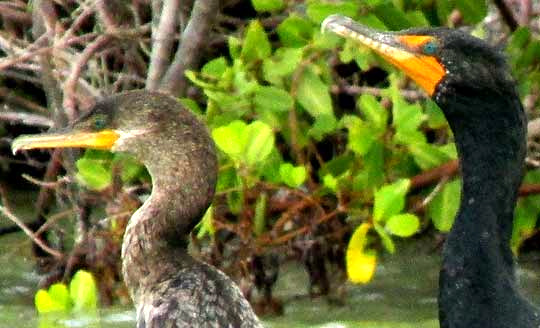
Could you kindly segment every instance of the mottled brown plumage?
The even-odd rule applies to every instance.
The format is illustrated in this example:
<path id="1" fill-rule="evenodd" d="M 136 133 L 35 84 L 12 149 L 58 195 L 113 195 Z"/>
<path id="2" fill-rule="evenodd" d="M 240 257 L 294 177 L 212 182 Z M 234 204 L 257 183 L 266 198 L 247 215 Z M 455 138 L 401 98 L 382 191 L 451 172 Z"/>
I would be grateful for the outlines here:
<path id="1" fill-rule="evenodd" d="M 77 146 L 107 148 L 132 154 L 146 166 L 152 178 L 153 188 L 150 196 L 131 218 L 126 230 L 122 247 L 123 275 L 137 309 L 137 320 L 139 328 L 172 327 L 235 327 L 243 328 L 262 327 L 256 316 L 238 288 L 228 277 L 213 267 L 192 258 L 187 250 L 189 232 L 200 220 L 212 200 L 217 177 L 217 163 L 214 145 L 205 126 L 179 104 L 177 100 L 162 94 L 145 91 L 131 91 L 107 98 L 97 103 L 93 109 L 67 130 L 57 133 L 18 138 L 13 144 L 14 150 L 35 148 Z M 82 137 L 84 142 L 61 142 L 72 135 L 101 136 L 108 131 L 106 141 L 97 141 Z"/>

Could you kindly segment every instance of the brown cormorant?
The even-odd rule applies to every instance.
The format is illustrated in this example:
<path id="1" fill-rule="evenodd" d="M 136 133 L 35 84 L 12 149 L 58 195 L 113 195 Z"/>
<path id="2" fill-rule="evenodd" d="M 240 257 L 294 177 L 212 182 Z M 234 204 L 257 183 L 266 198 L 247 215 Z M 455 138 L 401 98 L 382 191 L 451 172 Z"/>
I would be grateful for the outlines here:
<path id="1" fill-rule="evenodd" d="M 217 163 L 214 144 L 203 124 L 171 97 L 159 93 L 144 91 L 132 91 L 113 96 L 100 101 L 85 115 L 65 130 L 37 135 L 22 136 L 13 141 L 12 148 L 14 152 L 23 149 L 62 147 L 76 147 L 106 149 L 116 152 L 126 152 L 131 154 L 146 166 L 152 178 L 153 189 L 150 196 L 131 218 L 127 226 L 122 247 L 122 259 L 124 279 L 137 309 L 137 328 L 173 327 L 208 328 L 214 327 L 239 328 L 262 327 L 253 311 L 237 286 L 223 273 L 211 266 L 196 260 L 189 255 L 187 249 L 189 233 L 199 221 L 211 202 L 214 194 L 217 172 Z"/>
<path id="2" fill-rule="evenodd" d="M 518 189 L 524 175 L 524 160 L 526 153 L 526 119 L 515 84 L 504 58 L 499 52 L 485 42 L 458 30 L 445 28 L 424 28 L 393 32 L 378 31 L 359 24 L 349 18 L 334 14 L 323 21 L 323 28 L 366 45 L 404 72 L 424 89 L 441 108 L 453 132 L 460 160 L 463 183 L 460 207 L 453 226 L 445 243 L 439 283 L 439 320 L 442 328 L 540 328 L 540 311 L 523 298 L 518 291 L 514 275 L 514 260 L 509 244 Z"/>

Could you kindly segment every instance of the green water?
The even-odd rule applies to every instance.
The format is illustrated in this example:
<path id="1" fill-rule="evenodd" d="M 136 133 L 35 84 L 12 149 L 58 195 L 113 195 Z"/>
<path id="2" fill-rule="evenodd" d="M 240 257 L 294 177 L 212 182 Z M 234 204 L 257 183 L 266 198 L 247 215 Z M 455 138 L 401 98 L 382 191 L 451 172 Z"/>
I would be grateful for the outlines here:
<path id="1" fill-rule="evenodd" d="M 385 258 L 378 268 L 374 280 L 366 286 L 345 285 L 342 299 L 338 302 L 320 298 L 312 299 L 307 296 L 307 275 L 303 269 L 292 266 L 286 266 L 281 275 L 276 287 L 275 296 L 284 302 L 285 313 L 282 317 L 264 318 L 265 325 L 272 328 L 291 327 L 323 327 L 327 328 L 362 327 L 392 328 L 419 327 L 436 327 L 436 287 L 438 258 L 434 256 L 424 256 L 416 258 L 404 255 Z M 46 321 L 38 319 L 33 306 L 33 296 L 39 277 L 33 271 L 28 242 L 24 235 L 18 234 L 0 238 L 0 327 L 40 328 L 53 327 L 82 327 L 119 328 L 135 326 L 135 314 L 131 307 L 115 307 L 100 310 L 99 315 L 65 317 Z"/>
<path id="2" fill-rule="evenodd" d="M 332 295 L 340 295 L 339 300 L 334 296 L 332 302 L 325 298 L 311 299 L 307 294 L 308 277 L 304 269 L 293 265 L 284 266 L 274 292 L 275 297 L 283 301 L 285 314 L 279 317 L 263 318 L 266 327 L 274 328 L 297 327 L 342 328 L 354 327 L 371 328 L 438 328 L 436 299 L 439 264 L 440 259 L 437 254 L 432 255 L 425 249 L 433 246 L 431 242 L 419 242 L 412 244 L 409 240 L 406 245 L 398 245 L 398 255 L 381 257 L 373 282 L 363 286 L 348 284 L 339 292 L 333 291 Z M 0 238 L 0 328 L 8 327 L 25 328 L 89 327 L 94 328 L 114 328 L 135 327 L 135 313 L 130 306 L 101 309 L 98 314 L 89 316 L 78 315 L 48 320 L 39 320 L 33 306 L 33 297 L 39 277 L 33 270 L 29 240 L 23 235 L 19 233 L 6 236 Z M 540 303 L 540 269 L 538 255 L 529 255 L 521 264 L 518 273 L 518 278 L 524 292 L 534 303 Z M 24 208 L 24 204 L 31 204 L 32 200 L 17 197 L 14 208 Z M 8 223 L 4 218 L 0 218 L 0 227 Z"/>
<path id="3" fill-rule="evenodd" d="M 430 328 L 439 327 L 436 320 L 437 312 L 436 301 L 439 258 L 418 250 L 419 244 L 395 256 L 383 258 L 377 269 L 374 280 L 368 285 L 360 286 L 351 284 L 344 287 L 344 296 L 337 302 L 322 298 L 312 299 L 307 296 L 307 274 L 300 268 L 289 266 L 284 269 L 276 286 L 275 296 L 284 301 L 285 315 L 278 317 L 264 318 L 265 326 L 272 328 L 299 327 L 340 328 L 354 327 L 377 328 Z M 23 235 L 19 234 L 0 238 L 0 327 L 35 328 L 72 327 L 113 328 L 135 327 L 135 314 L 131 307 L 114 307 L 100 310 L 99 314 L 90 316 L 77 315 L 44 321 L 38 319 L 33 307 L 33 295 L 39 277 L 33 272 L 29 249 L 29 244 Z M 537 261 L 531 258 L 522 265 L 518 271 L 519 280 L 528 297 L 536 301 L 540 300 L 540 288 Z"/>

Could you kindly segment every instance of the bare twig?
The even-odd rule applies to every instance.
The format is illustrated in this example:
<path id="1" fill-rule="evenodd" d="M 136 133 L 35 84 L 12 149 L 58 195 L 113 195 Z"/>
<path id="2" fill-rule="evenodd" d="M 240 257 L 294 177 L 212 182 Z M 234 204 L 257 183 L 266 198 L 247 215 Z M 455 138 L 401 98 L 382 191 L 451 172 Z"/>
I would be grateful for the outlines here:
<path id="1" fill-rule="evenodd" d="M 520 17 L 519 21 L 522 26 L 528 26 L 529 24 L 532 12 L 532 1 L 530 0 L 521 0 L 520 3 Z"/>
<path id="2" fill-rule="evenodd" d="M 74 215 L 74 209 L 72 208 L 73 209 L 68 209 L 61 212 L 55 214 L 51 216 L 46 220 L 45 224 L 41 225 L 37 230 L 35 234 L 40 235 L 44 232 L 48 230 L 51 226 L 57 222 L 62 219 L 69 218 L 73 213 Z"/>
<path id="3" fill-rule="evenodd" d="M 425 171 L 411 178 L 411 189 L 421 188 L 432 184 L 438 182 L 441 178 L 445 177 L 450 178 L 457 174 L 458 170 L 459 164 L 458 160 L 452 160 L 448 162 L 430 170 Z"/>
<path id="4" fill-rule="evenodd" d="M 382 96 L 384 90 L 379 88 L 373 87 L 353 85 L 331 85 L 331 92 L 335 94 L 343 92 L 350 95 L 368 94 L 376 96 Z M 426 94 L 420 91 L 416 90 L 410 90 L 404 89 L 400 91 L 404 98 L 412 102 L 428 98 L 427 97 Z"/>
<path id="5" fill-rule="evenodd" d="M 523 197 L 524 196 L 535 195 L 540 194 L 540 184 L 525 184 L 521 186 L 519 190 L 519 195 Z"/>
<path id="6" fill-rule="evenodd" d="M 165 0 L 163 6 L 161 17 L 157 29 L 152 32 L 152 38 L 153 44 L 148 73 L 147 78 L 146 88 L 150 90 L 156 90 L 163 75 L 170 61 L 171 53 L 174 39 L 172 37 L 175 33 L 176 27 L 178 24 L 178 15 L 181 3 L 181 0 Z"/>
<path id="7" fill-rule="evenodd" d="M 53 73 L 53 65 L 51 57 L 40 54 L 38 58 L 41 69 L 41 78 L 47 101 L 47 107 L 55 113 L 54 118 L 56 124 L 65 125 L 65 119 L 64 112 L 60 110 L 62 96 L 59 87 L 58 82 Z M 35 7 L 32 13 L 33 21 L 32 32 L 35 40 L 42 36 L 45 35 L 49 44 L 55 39 L 57 17 L 54 5 L 51 0 L 37 0 L 33 3 Z"/>
<path id="8" fill-rule="evenodd" d="M 110 6 L 113 5 L 113 2 L 106 0 L 97 0 L 96 3 L 96 7 L 100 18 L 106 28 L 106 30 L 113 30 L 117 28 L 118 24 L 117 20 L 115 16 L 111 11 L 111 10 Z"/>
<path id="9" fill-rule="evenodd" d="M 14 104 L 25 108 L 35 112 L 43 113 L 47 113 L 47 109 L 29 100 L 17 95 L 16 93 L 11 90 L 7 88 L 0 87 L 0 97 L 4 98 L 5 102 Z"/>
<path id="10" fill-rule="evenodd" d="M 111 37 L 108 35 L 101 35 L 85 48 L 85 49 L 78 57 L 74 64 L 70 74 L 64 84 L 64 94 L 63 107 L 67 110 L 74 111 L 76 104 L 76 88 L 82 71 L 88 62 L 96 52 L 102 49 L 105 45 L 111 41 Z"/>
<path id="11" fill-rule="evenodd" d="M 1 16 L 5 19 L 7 18 L 21 24 L 27 25 L 31 25 L 32 21 L 31 15 L 23 10 L 18 10 L 14 8 L 8 4 L 4 2 L 0 3 L 0 8 Z"/>
<path id="12" fill-rule="evenodd" d="M 519 26 L 519 24 L 514 16 L 514 15 L 509 7 L 505 1 L 506 0 L 493 0 L 494 3 L 498 9 L 505 23 L 507 24 L 511 31 L 515 31 Z"/>
<path id="13" fill-rule="evenodd" d="M 45 244 L 40 238 L 36 235 L 17 217 L 13 214 L 4 206 L 0 206 L 0 212 L 7 218 L 16 224 L 33 242 L 46 252 L 56 258 L 63 258 L 63 254 Z"/>
<path id="14" fill-rule="evenodd" d="M 443 176 L 432 191 L 419 203 L 414 206 L 415 207 L 411 209 L 411 212 L 417 212 L 426 207 L 435 197 L 441 191 L 444 186 L 448 181 L 449 177 L 447 176 Z"/>
<path id="15" fill-rule="evenodd" d="M 0 121 L 7 121 L 13 124 L 21 124 L 31 126 L 36 126 L 41 127 L 50 128 L 54 125 L 53 121 L 46 117 L 40 115 L 27 113 L 15 112 L 0 112 Z"/>
<path id="16" fill-rule="evenodd" d="M 538 137 L 540 137 L 540 118 L 536 118 L 528 122 L 527 127 L 527 135 L 528 139 L 534 139 Z"/>
<path id="17" fill-rule="evenodd" d="M 61 38 L 65 40 L 70 38 L 74 36 L 75 34 L 86 21 L 91 17 L 94 12 L 94 7 L 90 6 L 86 6 L 83 10 L 75 19 L 73 22 L 65 32 Z"/>
<path id="18" fill-rule="evenodd" d="M 24 53 L 15 55 L 15 57 L 8 57 L 0 60 L 0 72 L 9 67 L 21 62 L 23 62 L 40 54 L 45 53 L 52 50 L 54 47 L 42 47 L 47 44 L 48 40 L 48 35 L 42 35 L 34 41 L 31 45 L 24 49 Z"/>
<path id="19" fill-rule="evenodd" d="M 86 43 L 100 35 L 109 35 L 120 39 L 125 38 L 130 38 L 139 37 L 149 31 L 149 25 L 144 25 L 137 29 L 119 29 L 113 32 L 107 33 L 100 33 L 94 32 L 85 34 L 80 36 L 63 39 L 52 46 L 41 47 L 36 49 L 34 45 L 38 40 L 31 46 L 24 51 L 24 54 L 14 57 L 10 57 L 0 60 L 0 71 L 1 71 L 17 63 L 26 61 L 38 55 L 50 53 L 51 51 L 67 47 L 76 44 L 82 44 Z M 40 45 L 47 42 L 45 37 L 43 41 L 41 36 L 40 38 Z"/>
<path id="20" fill-rule="evenodd" d="M 66 177 L 61 178 L 56 181 L 42 181 L 35 178 L 27 174 L 22 174 L 22 178 L 34 184 L 43 188 L 54 189 L 58 188 L 61 184 L 65 183 L 70 182 L 70 178 Z"/>
<path id="21" fill-rule="evenodd" d="M 185 94 L 186 84 L 185 70 L 194 68 L 201 58 L 201 50 L 204 48 L 212 27 L 216 19 L 219 9 L 219 0 L 198 0 L 195 1 L 189 22 L 182 35 L 181 42 L 178 48 L 173 61 L 160 85 L 160 90 L 169 93 L 177 95 L 181 95 Z"/>

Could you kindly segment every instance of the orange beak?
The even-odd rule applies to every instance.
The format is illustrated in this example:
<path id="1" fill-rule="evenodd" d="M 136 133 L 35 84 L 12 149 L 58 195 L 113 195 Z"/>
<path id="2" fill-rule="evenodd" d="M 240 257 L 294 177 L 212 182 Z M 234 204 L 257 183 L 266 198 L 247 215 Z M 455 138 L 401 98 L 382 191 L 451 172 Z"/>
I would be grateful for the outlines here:
<path id="1" fill-rule="evenodd" d="M 445 67 L 433 56 L 423 54 L 421 51 L 422 45 L 432 40 L 434 37 L 421 35 L 400 35 L 390 32 L 378 31 L 355 22 L 350 18 L 339 15 L 333 15 L 326 18 L 322 24 L 322 30 L 329 30 L 343 37 L 355 40 L 374 50 L 386 60 L 401 70 L 414 81 L 432 97 L 438 84 L 444 77 L 446 73 Z"/>

